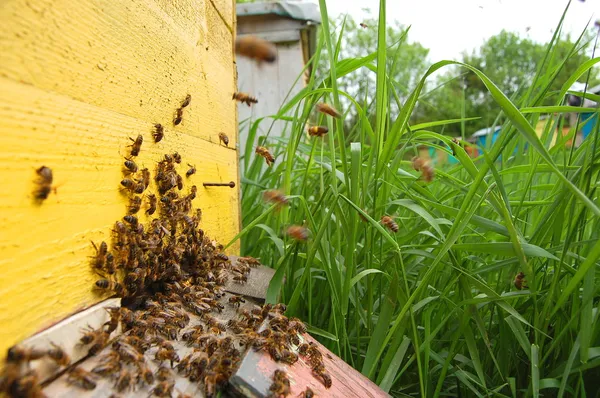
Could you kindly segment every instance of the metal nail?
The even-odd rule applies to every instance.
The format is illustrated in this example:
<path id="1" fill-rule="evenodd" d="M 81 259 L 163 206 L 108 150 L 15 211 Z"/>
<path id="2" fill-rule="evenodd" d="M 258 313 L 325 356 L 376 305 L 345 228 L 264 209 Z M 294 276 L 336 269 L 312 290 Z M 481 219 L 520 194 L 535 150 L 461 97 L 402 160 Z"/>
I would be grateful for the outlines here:
<path id="1" fill-rule="evenodd" d="M 228 183 L 209 183 L 207 182 L 203 183 L 204 188 L 205 187 L 212 186 L 227 186 L 231 188 L 233 188 L 235 187 L 235 183 L 232 181 Z"/>

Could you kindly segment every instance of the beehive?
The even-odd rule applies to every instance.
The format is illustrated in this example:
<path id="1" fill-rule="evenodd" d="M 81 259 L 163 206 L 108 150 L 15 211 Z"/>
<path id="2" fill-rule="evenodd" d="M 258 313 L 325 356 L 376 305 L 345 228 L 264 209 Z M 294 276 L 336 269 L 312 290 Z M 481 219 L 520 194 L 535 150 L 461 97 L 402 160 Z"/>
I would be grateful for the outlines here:
<path id="1" fill-rule="evenodd" d="M 186 162 L 195 165 L 198 171 L 186 181 L 186 186 L 197 185 L 200 191 L 193 205 L 204 210 L 201 227 L 216 240 L 226 243 L 239 231 L 239 209 L 236 105 L 230 98 L 236 87 L 233 43 L 235 28 L 234 0 L 125 0 L 106 2 L 94 0 L 5 0 L 0 7 L 0 51 L 2 55 L 0 66 L 0 220 L 0 351 L 3 357 L 7 347 L 67 316 L 105 298 L 92 291 L 91 286 L 98 277 L 91 270 L 88 257 L 95 253 L 90 241 L 110 241 L 110 232 L 114 221 L 124 216 L 127 197 L 120 192 L 121 168 L 132 137 L 142 134 L 144 141 L 137 163 L 152 170 L 164 153 L 179 152 L 183 159 L 181 174 L 185 173 Z M 55 191 L 40 205 L 33 202 L 35 171 L 40 165 L 53 169 Z M 174 113 L 188 93 L 192 96 L 191 104 L 186 108 L 181 125 L 173 126 Z M 159 143 L 153 143 L 151 132 L 155 122 L 165 125 L 165 138 Z M 202 182 L 225 182 L 236 181 L 236 188 L 202 188 Z M 219 144 L 218 132 L 225 132 L 230 138 L 229 148 Z"/>

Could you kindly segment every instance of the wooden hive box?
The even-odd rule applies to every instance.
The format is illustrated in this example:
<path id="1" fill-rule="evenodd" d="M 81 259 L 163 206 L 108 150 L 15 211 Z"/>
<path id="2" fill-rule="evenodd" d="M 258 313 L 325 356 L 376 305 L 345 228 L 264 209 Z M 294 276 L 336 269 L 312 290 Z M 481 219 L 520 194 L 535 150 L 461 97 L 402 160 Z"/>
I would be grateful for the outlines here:
<path id="1" fill-rule="evenodd" d="M 200 189 L 193 205 L 203 209 L 201 227 L 217 241 L 228 243 L 239 230 L 239 208 L 236 104 L 230 99 L 236 87 L 233 45 L 235 26 L 234 0 L 127 0 L 105 2 L 94 0 L 5 0 L 0 7 L 0 49 L 2 56 L 0 67 L 0 220 L 0 354 L 3 358 L 8 347 L 67 316 L 108 297 L 96 294 L 91 288 L 98 276 L 92 272 L 88 257 L 95 253 L 90 241 L 110 241 L 111 228 L 125 213 L 127 198 L 119 191 L 124 157 L 129 154 L 129 137 L 144 136 L 144 142 L 136 163 L 151 170 L 165 153 L 179 152 L 183 159 L 179 172 L 184 175 L 188 163 L 197 166 L 197 172 L 186 181 L 186 190 L 193 184 Z M 56 190 L 40 205 L 33 202 L 35 170 L 42 166 L 52 168 Z M 174 113 L 188 93 L 193 97 L 185 111 L 181 125 L 173 126 Z M 165 125 L 165 138 L 159 143 L 153 143 L 152 130 L 155 123 Z M 202 188 L 202 182 L 236 182 L 236 188 Z M 229 148 L 219 144 L 218 132 L 225 132 L 230 138 Z M 148 221 L 142 211 L 138 214 L 143 222 Z"/>

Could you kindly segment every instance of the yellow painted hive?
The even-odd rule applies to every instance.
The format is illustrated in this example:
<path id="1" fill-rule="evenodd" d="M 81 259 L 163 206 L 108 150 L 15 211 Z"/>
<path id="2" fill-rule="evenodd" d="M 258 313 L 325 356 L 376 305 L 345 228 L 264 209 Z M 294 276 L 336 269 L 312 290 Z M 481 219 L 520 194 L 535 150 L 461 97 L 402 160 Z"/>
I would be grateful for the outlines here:
<path id="1" fill-rule="evenodd" d="M 167 153 L 179 152 L 183 159 L 178 171 L 185 177 L 188 163 L 196 166 L 197 172 L 185 180 L 186 187 L 199 186 L 194 206 L 203 210 L 201 226 L 215 240 L 227 244 L 240 229 L 239 208 L 236 104 L 230 99 L 236 87 L 233 48 L 235 25 L 235 0 L 124 0 L 105 2 L 93 0 L 4 0 L 0 6 L 0 54 L 0 182 L 0 356 L 4 356 L 8 347 L 75 312 L 106 298 L 90 288 L 98 277 L 92 270 L 89 257 L 95 253 L 91 242 L 109 241 L 115 220 L 123 218 L 128 200 L 121 192 L 122 166 L 131 149 L 129 137 L 143 136 L 144 142 L 135 163 L 154 172 L 157 162 Z M 40 204 L 34 202 L 36 171 L 41 166 L 51 167 L 56 191 Z M 188 93 L 192 99 L 179 125 L 173 125 L 174 114 Z M 225 182 L 236 181 L 236 188 L 203 188 L 202 182 Z M 164 125 L 164 138 L 156 144 L 152 138 L 153 125 L 157 123 Z M 228 147 L 219 144 L 218 132 L 224 132 L 231 138 Z M 140 222 L 150 219 L 140 210 Z"/>

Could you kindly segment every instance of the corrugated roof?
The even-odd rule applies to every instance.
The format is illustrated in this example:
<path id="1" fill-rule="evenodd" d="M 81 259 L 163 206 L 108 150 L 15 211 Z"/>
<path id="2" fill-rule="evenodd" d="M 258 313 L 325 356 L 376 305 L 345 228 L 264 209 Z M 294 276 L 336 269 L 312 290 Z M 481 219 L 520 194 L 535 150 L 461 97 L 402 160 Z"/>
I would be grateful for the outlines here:
<path id="1" fill-rule="evenodd" d="M 236 4 L 237 17 L 261 15 L 277 15 L 303 21 L 321 24 L 321 17 L 319 8 L 317 4 L 311 1 L 297 1 L 287 0 L 289 1 L 269 2 L 247 3 Z"/>

